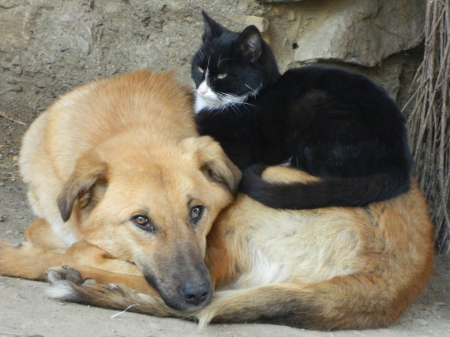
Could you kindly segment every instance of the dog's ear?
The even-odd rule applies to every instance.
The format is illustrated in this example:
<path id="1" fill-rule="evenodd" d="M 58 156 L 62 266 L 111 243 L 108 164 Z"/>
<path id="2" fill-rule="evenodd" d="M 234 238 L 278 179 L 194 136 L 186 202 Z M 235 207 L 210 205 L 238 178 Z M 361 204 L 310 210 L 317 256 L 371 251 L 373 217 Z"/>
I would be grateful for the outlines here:
<path id="1" fill-rule="evenodd" d="M 70 218 L 75 201 L 84 197 L 97 183 L 106 183 L 107 165 L 99 160 L 96 154 L 88 153 L 79 158 L 72 174 L 65 183 L 61 192 L 57 200 L 57 204 L 62 218 L 65 222 Z"/>
<path id="2" fill-rule="evenodd" d="M 223 186 L 233 194 L 235 194 L 238 188 L 242 176 L 241 172 L 226 155 L 225 153 L 218 143 L 208 136 L 203 136 L 201 137 L 189 138 L 183 141 L 189 143 L 188 148 L 196 147 L 196 155 L 199 161 L 200 169 L 208 179 Z"/>

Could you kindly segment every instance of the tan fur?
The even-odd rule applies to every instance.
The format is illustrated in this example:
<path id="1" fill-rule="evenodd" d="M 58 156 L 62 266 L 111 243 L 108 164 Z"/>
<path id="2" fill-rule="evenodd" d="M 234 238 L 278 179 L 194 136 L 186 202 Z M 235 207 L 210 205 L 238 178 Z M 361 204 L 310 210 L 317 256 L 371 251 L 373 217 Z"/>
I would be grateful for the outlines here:
<path id="1" fill-rule="evenodd" d="M 412 181 L 410 192 L 391 200 L 372 204 L 363 208 L 334 208 L 298 211 L 285 211 L 268 208 L 243 195 L 239 195 L 236 202 L 219 215 L 208 237 L 206 258 L 216 290 L 212 304 L 194 314 L 203 326 L 210 321 L 224 323 L 255 322 L 273 323 L 320 330 L 380 328 L 392 324 L 409 306 L 424 288 L 432 274 L 434 259 L 432 235 L 433 227 L 428 216 L 427 206 L 416 182 Z M 54 297 L 122 310 L 131 304 L 139 304 L 131 309 L 138 312 L 161 316 L 190 317 L 194 315 L 173 311 L 153 296 L 141 294 L 124 286 L 74 283 L 54 278 L 60 274 L 51 272 L 49 276 L 54 286 L 50 291 Z M 271 180 L 302 181 L 314 179 L 299 171 L 281 167 L 274 167 L 264 171 L 264 177 Z M 107 282 L 115 282 L 112 277 Z"/>
<path id="2" fill-rule="evenodd" d="M 199 137 L 196 131 L 189 90 L 175 81 L 172 73 L 154 73 L 144 70 L 113 78 L 87 84 L 64 96 L 34 121 L 24 138 L 20 160 L 21 172 L 28 187 L 28 196 L 34 211 L 40 219 L 27 230 L 25 238 L 35 245 L 26 244 L 15 248 L 7 243 L 0 244 L 0 274 L 36 279 L 45 278 L 43 268 L 67 263 L 73 265 L 94 267 L 130 275 L 145 275 L 150 283 L 159 287 L 159 291 L 177 306 L 180 301 L 180 287 L 209 283 L 209 274 L 203 260 L 207 234 L 218 213 L 231 202 L 240 179 L 240 172 L 228 159 L 218 144 L 208 137 Z M 148 231 L 137 226 L 131 219 L 138 214 L 148 216 L 155 230 Z M 203 217 L 195 225 L 189 220 L 190 208 L 196 205 L 204 205 Z M 41 261 L 37 264 L 31 263 L 33 257 Z M 147 290 L 154 292 L 147 284 Z M 202 307 L 194 305 L 189 309 Z"/>
<path id="3" fill-rule="evenodd" d="M 213 279 L 219 289 L 215 301 L 198 315 L 201 321 L 228 322 L 259 321 L 290 325 L 314 329 L 356 329 L 381 327 L 391 324 L 404 312 L 423 289 L 432 274 L 434 259 L 434 253 L 432 237 L 433 227 L 428 216 L 428 208 L 416 184 L 413 180 L 410 192 L 394 199 L 372 204 L 364 208 L 336 208 L 296 211 L 279 211 L 268 208 L 241 194 L 231 208 L 220 215 L 209 235 L 209 242 L 207 259 Z M 271 168 L 263 175 L 268 179 L 290 175 L 293 181 L 304 181 L 301 171 L 295 180 L 296 171 L 285 168 Z M 218 260 L 228 262 L 222 265 L 216 264 Z"/>
<path id="4" fill-rule="evenodd" d="M 298 211 L 285 211 L 268 208 L 243 195 L 219 214 L 231 200 L 231 192 L 236 188 L 239 176 L 211 139 L 190 137 L 193 129 L 189 123 L 186 137 L 182 131 L 168 132 L 159 124 L 150 132 L 139 132 L 141 123 L 132 126 L 132 137 L 114 137 L 100 142 L 101 135 L 85 135 L 70 146 L 57 144 L 68 138 L 72 126 L 80 122 L 70 120 L 64 131 L 48 134 L 55 149 L 50 150 L 40 135 L 46 132 L 47 124 L 56 124 L 59 118 L 40 117 L 25 139 L 34 142 L 38 171 L 28 167 L 27 160 L 33 160 L 33 151 L 24 147 L 22 158 L 22 171 L 30 186 L 30 198 L 39 214 L 48 214 L 47 222 L 36 223 L 27 235 L 36 245 L 13 246 L 0 241 L 0 272 L 16 276 L 42 278 L 50 263 L 68 264 L 81 272 L 81 276 L 72 268 L 52 268 L 47 275 L 53 286 L 50 290 L 52 297 L 123 310 L 131 304 L 138 304 L 130 310 L 154 315 L 190 318 L 197 317 L 201 324 L 212 322 L 232 323 L 245 322 L 265 322 L 320 330 L 377 328 L 391 324 L 402 314 L 423 289 L 432 274 L 434 255 L 432 236 L 433 229 L 424 198 L 413 180 L 410 191 L 394 199 L 372 204 L 363 208 L 343 208 L 338 207 Z M 187 251 L 197 246 L 192 256 L 204 255 L 215 289 L 214 299 L 209 306 L 195 312 L 177 311 L 166 305 L 140 274 L 154 261 L 164 260 L 167 271 L 180 267 L 180 245 Z M 148 205 L 157 224 L 164 224 L 165 233 L 173 233 L 168 224 L 175 225 L 177 235 L 160 236 L 150 242 L 146 236 L 128 223 L 118 223 L 117 219 L 128 218 L 135 204 Z M 187 193 L 210 206 L 204 223 L 198 233 L 180 224 L 178 220 L 186 216 Z M 271 181 L 302 182 L 317 179 L 299 171 L 283 167 L 271 167 L 264 172 L 264 178 Z M 73 108 L 72 99 L 87 100 L 91 89 L 88 85 L 56 104 L 50 111 Z M 66 160 L 57 160 L 58 166 L 48 165 L 39 158 L 53 152 L 52 156 L 66 155 L 73 168 L 68 169 Z M 84 143 L 87 138 L 99 143 L 95 153 L 87 152 L 75 159 L 69 156 L 71 152 L 90 148 Z M 51 221 L 61 218 L 55 199 L 58 199 L 63 215 L 73 209 L 67 227 L 56 225 Z M 109 128 L 113 123 L 94 116 L 83 125 Z M 172 116 L 167 128 L 184 129 L 186 121 L 179 123 L 181 116 Z M 83 239 L 61 255 L 61 240 L 68 246 L 73 239 Z M 129 92 L 117 102 L 109 104 L 113 108 L 118 107 Z M 50 240 L 41 237 L 48 231 L 55 233 Z M 107 93 L 104 98 L 110 100 L 121 95 Z M 46 195 L 53 203 L 40 199 L 38 195 Z M 147 158 L 146 151 L 151 151 L 151 158 Z M 214 218 L 214 225 L 205 240 Z M 79 190 L 88 192 L 80 197 Z M 125 91 L 133 87 L 129 82 Z"/>

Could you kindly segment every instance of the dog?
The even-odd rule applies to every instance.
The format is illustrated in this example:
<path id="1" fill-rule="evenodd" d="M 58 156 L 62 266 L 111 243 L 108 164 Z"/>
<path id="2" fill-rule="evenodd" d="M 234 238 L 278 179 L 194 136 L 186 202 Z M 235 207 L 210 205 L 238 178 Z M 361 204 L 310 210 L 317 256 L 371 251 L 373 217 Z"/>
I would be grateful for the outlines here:
<path id="1" fill-rule="evenodd" d="M 146 295 L 136 291 L 147 284 L 143 277 L 134 276 L 122 281 L 124 285 L 117 284 L 114 276 L 98 281 L 106 284 L 94 283 L 84 269 L 58 268 L 49 271 L 48 276 L 52 286 L 48 291 L 53 298 L 122 310 L 135 303 L 130 310 L 151 315 L 197 319 L 202 326 L 208 323 L 261 323 L 278 324 L 307 329 L 324 330 L 381 328 L 393 324 L 422 291 L 432 275 L 434 263 L 433 226 L 429 218 L 427 205 L 415 181 L 411 180 L 411 190 L 393 199 L 370 204 L 366 207 L 336 207 L 299 211 L 271 209 L 242 194 L 238 194 L 236 201 L 219 214 L 207 238 L 206 259 L 215 292 L 211 304 L 192 313 L 174 310 L 148 291 Z M 319 179 L 288 167 L 270 167 L 264 171 L 263 179 L 273 182 L 309 182 Z"/>
<path id="2" fill-rule="evenodd" d="M 211 137 L 199 137 L 194 120 L 192 95 L 189 88 L 178 83 L 171 72 L 158 73 L 142 70 L 133 73 L 90 83 L 80 87 L 62 97 L 34 121 L 24 137 L 20 157 L 20 169 L 24 181 L 28 186 L 28 197 L 37 219 L 25 231 L 25 244 L 15 246 L 3 240 L 0 244 L 0 274 L 39 280 L 46 280 L 45 270 L 53 266 L 68 264 L 89 270 L 97 277 L 106 271 L 116 274 L 118 282 L 125 276 L 138 276 L 150 284 L 137 289 L 160 296 L 169 307 L 182 311 L 198 310 L 210 303 L 213 294 L 210 275 L 204 260 L 206 236 L 219 212 L 232 202 L 242 174 L 226 156 L 219 145 Z"/>
<path id="3" fill-rule="evenodd" d="M 263 322 L 317 330 L 383 328 L 395 322 L 421 292 L 432 275 L 434 262 L 433 229 L 426 203 L 414 180 L 409 191 L 395 198 L 358 208 L 340 207 L 296 211 L 271 209 L 240 193 L 231 204 L 240 174 L 210 138 L 197 138 L 188 117 L 183 122 L 181 114 L 167 119 L 167 125 L 175 125 L 172 134 L 157 121 L 153 132 L 146 131 L 136 140 L 138 123 L 134 125 L 125 146 L 111 146 L 110 158 L 102 153 L 100 162 L 108 164 L 107 169 L 98 169 L 96 158 L 85 161 L 77 159 L 78 164 L 62 179 L 46 205 L 61 220 L 57 231 L 48 217 L 42 215 L 46 208 L 38 206 L 37 187 L 31 188 L 31 179 L 26 179 L 30 186 L 30 199 L 41 218 L 30 225 L 25 234 L 28 243 L 16 246 L 3 242 L 0 246 L 0 273 L 43 280 L 47 276 L 51 284 L 49 294 L 55 298 L 122 310 L 135 303 L 130 310 L 158 316 L 197 319 L 202 326 L 210 322 L 223 323 Z M 317 178 L 287 167 L 270 167 L 263 172 L 263 178 L 270 182 L 312 182 Z M 70 120 L 51 145 L 74 162 L 70 151 L 77 152 L 86 136 L 74 139 L 72 147 L 58 145 L 71 134 L 75 121 Z M 215 291 L 210 303 L 202 287 L 188 296 L 184 293 L 176 296 L 171 288 L 208 282 Z M 130 89 L 137 82 L 134 78 L 125 88 L 103 96 L 115 107 L 121 106 L 123 99 L 132 97 Z M 45 190 L 51 187 L 42 175 L 45 166 L 38 165 L 35 183 Z M 38 136 L 45 132 L 37 130 L 26 138 L 39 149 L 46 147 Z M 202 215 L 203 227 L 190 229 L 189 214 Z M 109 123 L 106 117 L 87 119 L 86 128 Z M 142 153 L 164 150 L 164 160 L 153 154 L 151 159 L 143 160 Z M 181 159 L 193 153 L 195 158 L 193 168 Z M 82 89 L 74 97 L 85 103 L 87 98 Z M 200 266 L 202 256 L 209 271 L 209 278 Z M 76 106 L 70 99 L 63 98 L 68 110 Z M 115 175 L 113 169 L 118 162 L 122 170 Z M 137 213 L 129 210 L 129 205 L 139 205 Z M 88 110 L 95 110 L 99 103 L 94 100 Z M 63 230 L 74 220 L 73 231 Z M 79 178 L 87 176 L 76 172 L 89 172 L 87 181 Z M 21 162 L 25 161 L 26 151 L 24 145 Z M 186 279 L 197 281 L 179 286 Z M 207 212 L 196 207 L 205 204 Z M 136 214 L 145 216 L 129 221 Z M 191 190 L 201 191 L 200 198 Z M 140 198 L 145 185 L 145 199 Z M 58 111 L 64 110 L 62 105 L 57 105 Z M 93 95 L 100 98 L 100 91 Z"/>

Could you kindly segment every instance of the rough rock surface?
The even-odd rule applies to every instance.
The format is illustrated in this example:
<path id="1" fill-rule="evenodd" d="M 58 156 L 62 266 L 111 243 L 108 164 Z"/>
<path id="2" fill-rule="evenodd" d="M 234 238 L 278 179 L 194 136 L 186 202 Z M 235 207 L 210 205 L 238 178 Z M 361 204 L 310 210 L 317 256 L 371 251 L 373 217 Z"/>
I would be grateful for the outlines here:
<path id="1" fill-rule="evenodd" d="M 329 1 L 325 3 L 321 1 L 306 2 L 298 5 L 301 13 L 298 18 L 300 22 L 297 38 L 298 47 L 294 56 L 294 62 L 307 62 L 313 60 L 326 60 L 339 61 L 373 67 L 389 56 L 418 46 L 423 38 L 422 33 L 424 25 L 425 13 L 424 0 L 346 0 L 344 1 Z"/>
<path id="2" fill-rule="evenodd" d="M 175 69 L 182 80 L 189 83 L 190 59 L 201 42 L 202 26 L 200 11 L 204 9 L 220 22 L 234 30 L 239 30 L 249 24 L 255 24 L 265 32 L 265 36 L 271 43 L 282 70 L 308 61 L 329 60 L 379 68 L 383 59 L 418 45 L 423 24 L 423 0 L 374 1 L 370 0 L 342 0 L 338 1 L 314 0 L 276 4 L 251 0 L 203 1 L 116 0 L 108 1 L 80 0 L 54 2 L 47 0 L 1 0 L 0 8 L 0 108 L 10 116 L 29 123 L 58 96 L 78 85 L 91 80 L 146 67 L 158 70 Z M 401 71 L 398 65 L 381 71 L 392 76 L 393 83 L 388 83 L 387 87 L 399 87 L 398 79 Z M 407 54 L 400 63 L 407 63 L 411 59 Z M 391 94 L 396 97 L 396 89 Z"/>
<path id="3" fill-rule="evenodd" d="M 215 18 L 234 29 L 242 29 L 246 23 L 233 21 L 233 15 L 248 15 L 261 16 L 262 12 L 261 5 L 251 0 L 227 0 L 227 6 L 222 6 L 219 0 L 203 2 L 169 0 L 165 1 L 121 0 L 103 1 L 83 0 L 63 1 L 35 0 L 10 0 L 0 2 L 0 110 L 29 123 L 57 97 L 78 85 L 92 80 L 147 67 L 155 70 L 176 69 L 182 80 L 189 83 L 190 61 L 193 54 L 200 45 L 203 28 L 201 13 L 202 8 L 213 14 Z"/>

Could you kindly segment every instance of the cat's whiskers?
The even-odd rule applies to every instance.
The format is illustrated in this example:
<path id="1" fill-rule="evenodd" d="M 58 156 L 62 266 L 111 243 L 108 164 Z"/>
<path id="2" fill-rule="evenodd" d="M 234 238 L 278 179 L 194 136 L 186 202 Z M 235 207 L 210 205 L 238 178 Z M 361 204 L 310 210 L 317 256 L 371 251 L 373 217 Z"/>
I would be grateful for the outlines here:
<path id="1" fill-rule="evenodd" d="M 240 117 L 240 113 L 239 110 L 235 104 L 230 104 L 230 108 L 236 113 L 236 116 Z"/>
<path id="2" fill-rule="evenodd" d="M 243 105 L 246 109 L 250 111 L 250 108 L 254 107 L 254 104 L 253 104 L 246 102 L 242 102 L 241 105 Z"/>
<path id="3" fill-rule="evenodd" d="M 247 88 L 251 90 L 251 91 L 248 95 L 252 97 L 256 97 L 259 92 L 262 88 L 263 86 L 261 82 L 260 85 L 255 89 L 253 89 L 253 88 L 246 84 L 244 84 Z"/>
<path id="4" fill-rule="evenodd" d="M 199 50 L 199 54 L 201 58 L 202 61 L 204 58 L 205 58 L 203 53 L 202 50 Z"/>
<path id="5" fill-rule="evenodd" d="M 218 63 L 218 67 L 220 67 L 220 65 L 223 61 L 232 60 L 232 58 L 228 58 L 222 59 L 221 57 L 221 53 L 219 56 Z"/>
<path id="6" fill-rule="evenodd" d="M 218 97 L 220 101 L 225 102 L 219 107 L 220 111 L 222 111 L 228 108 L 230 108 L 237 113 L 238 117 L 240 115 L 239 106 L 242 106 L 249 110 L 249 108 L 255 106 L 245 100 L 248 98 L 248 94 L 239 96 L 236 96 L 224 93 L 220 93 L 216 95 Z"/>
<path id="7" fill-rule="evenodd" d="M 218 93 L 218 97 L 221 101 L 225 101 L 226 102 L 219 107 L 219 111 L 222 111 L 229 108 L 233 110 L 236 114 L 238 116 L 240 116 L 240 112 L 238 106 L 238 105 L 245 104 L 245 101 L 241 101 L 242 97 L 243 96 L 235 96 L 228 94 L 224 93 L 220 93 L 219 95 Z M 239 98 L 238 99 L 238 100 L 235 99 Z"/>
<path id="8" fill-rule="evenodd" d="M 237 96 L 232 95 L 228 94 L 222 94 L 218 95 L 219 99 L 224 101 L 229 104 L 233 103 L 237 104 L 244 103 L 246 98 L 247 98 L 247 95 Z"/>

